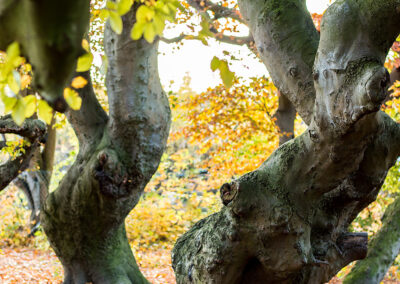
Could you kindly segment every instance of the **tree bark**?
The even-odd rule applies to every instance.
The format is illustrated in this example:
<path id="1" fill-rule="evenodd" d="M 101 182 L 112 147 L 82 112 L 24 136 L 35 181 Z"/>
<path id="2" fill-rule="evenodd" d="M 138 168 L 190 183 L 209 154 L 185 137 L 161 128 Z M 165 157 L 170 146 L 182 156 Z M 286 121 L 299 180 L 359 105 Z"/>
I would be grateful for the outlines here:
<path id="1" fill-rule="evenodd" d="M 382 228 L 379 231 L 374 237 L 369 247 L 367 258 L 356 263 L 352 270 L 346 277 L 344 283 L 349 284 L 357 283 L 364 284 L 369 284 L 380 283 L 383 279 L 393 262 L 400 252 L 400 200 L 398 197 L 386 210 L 382 220 L 383 224 Z"/>
<path id="2" fill-rule="evenodd" d="M 280 94 L 278 104 L 278 109 L 275 115 L 276 121 L 276 125 L 278 126 L 280 134 L 279 141 L 279 146 L 294 138 L 294 123 L 296 116 L 296 110 L 291 102 L 282 94 Z"/>
<path id="3" fill-rule="evenodd" d="M 145 40 L 131 41 L 130 31 L 135 21 L 135 13 L 138 6 L 136 3 L 132 10 L 123 17 L 123 31 L 121 35 L 114 34 L 107 23 L 104 42 L 109 64 L 106 81 L 110 107 L 109 118 L 97 101 L 90 83 L 79 93 L 84 100 L 80 111 L 69 111 L 67 115 L 79 139 L 80 149 L 77 159 L 61 182 L 57 190 L 49 195 L 44 204 L 41 216 L 43 227 L 53 248 L 63 264 L 65 273 L 65 283 L 147 283 L 137 266 L 126 236 L 124 221 L 129 212 L 133 209 L 139 200 L 145 186 L 156 170 L 165 147 L 169 131 L 170 115 L 168 101 L 160 85 L 157 66 L 157 43 L 149 44 Z"/>
<path id="4" fill-rule="evenodd" d="M 5 163 L 0 165 L 0 191 L 2 190 L 23 171 L 28 167 L 31 159 L 34 155 L 42 142 L 46 131 L 45 125 L 41 121 L 30 119 L 26 120 L 21 126 L 15 124 L 10 115 L 0 117 L 0 134 L 16 134 L 24 138 L 29 144 L 23 147 L 23 152 L 18 156 L 12 158 Z M 4 147 L 5 143 L 1 146 Z"/>
<path id="5" fill-rule="evenodd" d="M 259 169 L 221 187 L 221 198 L 224 206 L 221 211 L 202 220 L 178 240 L 173 251 L 172 260 L 178 283 L 324 283 L 350 262 L 364 258 L 367 253 L 367 235 L 362 233 L 353 234 L 347 231 L 348 226 L 361 210 L 375 199 L 388 171 L 400 154 L 400 126 L 379 110 L 381 103 L 385 99 L 390 78 L 383 66 L 387 52 L 400 31 L 400 0 L 389 0 L 380 2 L 351 0 L 334 2 L 325 13 L 321 27 L 321 37 L 318 45 L 318 34 L 306 9 L 305 1 L 243 0 L 238 2 L 242 13 L 247 21 L 261 55 L 275 83 L 293 104 L 309 127 L 305 133 L 279 147 Z"/>

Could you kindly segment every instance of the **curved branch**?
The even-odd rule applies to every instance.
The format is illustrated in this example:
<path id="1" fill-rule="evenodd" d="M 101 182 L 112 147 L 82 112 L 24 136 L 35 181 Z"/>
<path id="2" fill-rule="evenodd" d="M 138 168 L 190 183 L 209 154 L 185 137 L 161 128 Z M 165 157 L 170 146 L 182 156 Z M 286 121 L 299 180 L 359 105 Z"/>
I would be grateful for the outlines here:
<path id="1" fill-rule="evenodd" d="M 197 223 L 191 230 L 178 240 L 173 252 L 173 264 L 178 283 L 205 282 L 210 279 L 219 283 L 236 283 L 245 278 L 248 283 L 268 279 L 272 282 L 321 283 L 328 281 L 338 270 L 352 261 L 366 257 L 366 234 L 350 234 L 346 232 L 349 220 L 376 196 L 390 167 L 399 155 L 400 147 L 400 126 L 378 109 L 385 98 L 390 76 L 383 67 L 385 55 L 400 29 L 400 0 L 376 1 L 369 0 L 365 1 L 351 0 L 338 1 L 326 12 L 321 31 L 321 41 L 316 59 L 316 47 L 312 43 L 314 31 L 307 15 L 304 1 L 252 0 L 241 0 L 241 5 L 248 20 L 260 52 L 267 64 L 272 75 L 288 88 L 290 99 L 310 125 L 309 130 L 300 136 L 280 146 L 260 168 L 221 188 L 221 198 L 225 206 L 221 211 Z M 358 49 L 361 44 L 360 37 L 369 44 Z M 307 100 L 307 90 L 312 91 L 312 99 Z M 311 72 L 314 59 L 315 67 L 313 77 Z M 379 5 L 383 14 L 378 16 Z M 298 51 L 294 55 L 288 51 Z M 378 23 L 385 20 L 391 23 Z"/>
<path id="2" fill-rule="evenodd" d="M 24 148 L 24 153 L 17 157 L 8 161 L 0 166 L 0 190 L 3 190 L 13 179 L 17 177 L 20 172 L 26 169 L 29 165 L 30 160 L 42 141 L 44 137 L 46 130 L 45 125 L 41 121 L 26 119 L 22 126 L 19 126 L 15 124 L 10 116 L 6 116 L 1 118 L 0 119 L 0 133 L 4 133 L 17 134 L 24 137 L 28 139 L 30 143 L 30 145 Z"/>
<path id="3" fill-rule="evenodd" d="M 278 1 L 274 0 L 239 0 L 240 9 L 252 32 L 257 49 L 271 76 L 274 83 L 283 94 L 291 101 L 302 118 L 308 125 L 311 121 L 315 97 L 315 91 L 313 85 L 312 70 L 314 61 L 318 46 L 319 35 L 313 23 L 311 16 L 307 10 L 305 1 L 301 0 Z"/>
<path id="4" fill-rule="evenodd" d="M 0 118 L 0 134 L 16 134 L 26 138 L 31 142 L 33 142 L 44 137 L 45 127 L 44 123 L 38 120 L 28 119 L 20 126 L 19 126 L 12 120 L 11 115 L 7 115 Z"/>
<path id="5" fill-rule="evenodd" d="M 221 33 L 210 31 L 213 32 L 217 41 L 235 45 L 246 45 L 250 47 L 248 48 L 251 48 L 251 44 L 254 41 L 252 36 L 251 35 L 244 37 L 233 36 L 225 35 Z M 186 35 L 182 34 L 180 36 L 173 38 L 163 38 L 165 37 L 160 38 L 160 40 L 168 44 L 175 43 L 177 43 L 183 40 L 200 40 L 198 37 L 190 35 Z"/>
<path id="6" fill-rule="evenodd" d="M 77 91 L 82 99 L 82 104 L 80 109 L 76 111 L 69 109 L 66 113 L 68 120 L 72 126 L 78 138 L 80 145 L 80 150 L 86 146 L 90 146 L 93 140 L 94 139 L 103 133 L 104 128 L 108 121 L 108 117 L 106 113 L 102 108 L 95 95 L 92 84 L 91 80 L 90 71 L 80 73 L 75 73 L 75 76 L 80 76 L 84 77 L 88 81 L 87 85 L 83 88 L 78 90 Z"/>
<path id="7" fill-rule="evenodd" d="M 135 22 L 135 8 L 122 17 L 123 23 L 123 30 L 120 36 L 114 33 L 108 23 L 105 32 L 105 51 L 109 62 L 106 79 L 107 91 L 110 109 L 109 114 L 110 118 L 109 124 L 110 135 L 114 145 L 119 149 L 123 149 L 127 156 L 127 161 L 135 167 L 136 174 L 146 180 L 150 178 L 157 168 L 169 133 L 170 115 L 169 103 L 160 83 L 158 71 L 158 42 L 149 43 L 143 38 L 136 41 L 132 40 L 130 35 L 132 27 Z"/>
<path id="8" fill-rule="evenodd" d="M 222 6 L 222 5 L 214 3 L 208 0 L 187 0 L 188 4 L 198 11 L 198 12 L 206 18 L 210 20 L 217 20 L 221 18 L 230 18 L 238 21 L 242 23 L 245 23 L 239 11 L 238 10 Z M 214 12 L 214 17 L 212 18 L 205 12 L 210 11 Z"/>

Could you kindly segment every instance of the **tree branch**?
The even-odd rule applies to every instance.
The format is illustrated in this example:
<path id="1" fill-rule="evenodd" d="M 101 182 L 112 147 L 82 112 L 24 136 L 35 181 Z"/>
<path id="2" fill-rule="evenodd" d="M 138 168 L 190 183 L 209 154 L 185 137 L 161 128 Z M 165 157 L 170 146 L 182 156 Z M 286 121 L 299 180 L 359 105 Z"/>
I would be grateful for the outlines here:
<path id="1" fill-rule="evenodd" d="M 17 177 L 19 173 L 27 168 L 32 157 L 35 151 L 42 141 L 46 130 L 45 125 L 41 121 L 28 119 L 24 122 L 22 126 L 19 126 L 15 124 L 10 116 L 0 117 L 0 133 L 16 134 L 21 136 L 27 138 L 30 143 L 30 145 L 24 148 L 25 153 L 20 155 L 12 160 L 12 158 L 8 161 L 0 166 L 0 190 L 3 190 L 13 179 Z"/>
<path id="2" fill-rule="evenodd" d="M 80 150 L 84 151 L 84 147 L 92 145 L 93 140 L 103 133 L 106 123 L 107 125 L 108 117 L 98 101 L 94 92 L 91 80 L 90 71 L 80 73 L 75 73 L 75 76 L 83 76 L 88 82 L 84 88 L 77 90 L 82 99 L 82 104 L 80 109 L 76 111 L 69 109 L 66 113 L 68 120 L 72 126 L 78 138 L 80 145 Z"/>
<path id="3" fill-rule="evenodd" d="M 132 10 L 123 17 L 123 30 L 121 35 L 115 34 L 107 23 L 105 33 L 105 49 L 109 63 L 106 77 L 107 91 L 109 99 L 110 113 L 109 129 L 113 144 L 119 149 L 123 149 L 127 155 L 126 159 L 137 167 L 135 171 L 147 179 L 154 173 L 158 166 L 160 158 L 164 150 L 166 140 L 168 136 L 170 120 L 170 112 L 168 100 L 162 89 L 158 73 L 158 65 L 157 58 L 158 42 L 149 43 L 144 39 L 133 41 L 130 35 L 131 28 L 136 21 L 135 17 L 136 5 Z"/>
<path id="4" fill-rule="evenodd" d="M 251 50 L 251 43 L 253 43 L 253 37 L 250 35 L 245 37 L 241 37 L 225 35 L 221 33 L 210 31 L 215 34 L 215 39 L 220 42 L 222 42 L 235 45 L 247 45 Z M 195 36 L 181 34 L 180 36 L 173 38 L 165 38 L 163 37 L 159 39 L 164 42 L 169 44 L 173 43 L 177 43 L 183 40 L 199 40 L 199 38 Z"/>
<path id="5" fill-rule="evenodd" d="M 308 11 L 305 2 L 301 0 L 279 1 L 269 0 L 265 1 L 261 0 L 241 0 L 239 3 L 240 9 L 252 32 L 255 42 L 256 47 L 272 78 L 274 83 L 283 94 L 291 101 L 302 118 L 308 125 L 311 121 L 312 113 L 314 104 L 315 92 L 313 85 L 312 70 L 318 46 L 319 36 Z"/>
<path id="6" fill-rule="evenodd" d="M 248 21 L 260 52 L 271 74 L 284 88 L 288 97 L 310 125 L 307 132 L 279 147 L 260 168 L 222 187 L 221 198 L 225 206 L 221 211 L 199 222 L 187 233 L 179 239 L 174 249 L 172 260 L 178 283 L 203 282 L 212 279 L 219 283 L 235 283 L 244 277 L 249 283 L 261 279 L 268 279 L 272 282 L 321 283 L 328 281 L 338 270 L 352 261 L 365 257 L 367 239 L 365 234 L 352 235 L 346 232 L 348 225 L 358 212 L 376 197 L 388 171 L 399 155 L 400 126 L 379 110 L 390 82 L 388 73 L 383 67 L 385 56 L 400 30 L 400 0 L 390 0 L 381 2 L 352 0 L 336 1 L 325 14 L 322 25 L 320 41 L 316 58 L 318 36 L 305 7 L 305 1 L 240 0 L 241 8 Z M 313 76 L 311 72 L 315 60 Z"/>
<path id="7" fill-rule="evenodd" d="M 280 135 L 279 140 L 279 146 L 294 138 L 294 122 L 296 115 L 296 110 L 292 104 L 284 95 L 280 94 L 279 97 L 279 103 L 277 112 L 274 116 L 276 119 L 276 124 L 279 128 Z"/>
<path id="8" fill-rule="evenodd" d="M 212 1 L 204 0 L 187 0 L 188 4 L 198 11 L 199 13 L 209 20 L 213 20 L 211 21 L 217 20 L 221 18 L 230 18 L 242 23 L 245 23 L 239 11 L 238 10 L 222 6 L 218 4 L 213 3 Z M 210 11 L 214 12 L 214 17 L 212 18 L 205 12 Z"/>

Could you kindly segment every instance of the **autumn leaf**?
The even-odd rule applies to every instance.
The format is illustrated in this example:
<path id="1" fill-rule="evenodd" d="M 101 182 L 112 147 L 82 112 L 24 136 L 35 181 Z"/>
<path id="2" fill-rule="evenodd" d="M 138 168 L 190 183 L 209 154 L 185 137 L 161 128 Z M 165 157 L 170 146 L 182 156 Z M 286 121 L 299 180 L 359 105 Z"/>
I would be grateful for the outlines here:
<path id="1" fill-rule="evenodd" d="M 78 89 L 82 88 L 88 84 L 86 83 L 88 83 L 86 79 L 81 76 L 77 76 L 79 77 L 75 77 L 72 81 L 71 86 L 76 89 Z"/>

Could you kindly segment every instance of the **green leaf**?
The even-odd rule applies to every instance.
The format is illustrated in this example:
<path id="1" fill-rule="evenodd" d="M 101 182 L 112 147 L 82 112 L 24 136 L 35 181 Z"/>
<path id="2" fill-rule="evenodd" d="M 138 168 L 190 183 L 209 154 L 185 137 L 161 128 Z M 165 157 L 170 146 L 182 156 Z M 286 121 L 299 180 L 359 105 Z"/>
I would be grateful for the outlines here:
<path id="1" fill-rule="evenodd" d="M 9 73 L 7 80 L 7 83 L 9 87 L 14 94 L 18 94 L 19 90 L 20 90 L 20 86 L 19 86 L 17 81 L 14 75 L 14 72 L 10 73 Z"/>
<path id="2" fill-rule="evenodd" d="M 123 25 L 121 17 L 117 12 L 111 11 L 110 12 L 110 17 L 109 18 L 111 27 L 114 32 L 118 34 L 121 34 L 122 32 Z"/>
<path id="3" fill-rule="evenodd" d="M 6 52 L 7 54 L 7 60 L 11 61 L 15 59 L 20 56 L 20 51 L 18 42 L 12 42 L 8 47 Z"/>
<path id="4" fill-rule="evenodd" d="M 42 100 L 41 99 L 38 103 L 38 117 L 44 121 L 49 125 L 51 124 L 51 122 L 53 114 L 53 109 L 48 105 L 46 101 Z"/>
<path id="5" fill-rule="evenodd" d="M 215 56 L 214 56 L 211 62 L 210 66 L 212 70 L 212 71 L 216 71 L 217 69 L 220 71 L 220 75 L 225 87 L 230 88 L 232 85 L 235 77 L 234 73 L 230 71 L 227 60 L 221 60 Z"/>
<path id="6" fill-rule="evenodd" d="M 177 9 L 177 5 L 176 7 L 173 3 L 169 2 L 168 4 L 167 2 L 167 5 L 170 11 L 170 14 L 169 15 L 175 20 L 176 11 Z"/>
<path id="7" fill-rule="evenodd" d="M 86 53 L 78 58 L 78 61 L 76 71 L 79 72 L 84 72 L 89 70 L 91 66 L 93 59 L 93 55 L 90 53 Z"/>
<path id="8" fill-rule="evenodd" d="M 228 63 L 224 60 L 223 59 L 220 63 L 219 69 L 220 71 L 220 75 L 224 84 L 227 88 L 230 88 L 232 85 L 234 80 L 234 76 L 235 74 L 229 70 Z"/>
<path id="9" fill-rule="evenodd" d="M 144 32 L 144 30 L 146 23 L 142 23 L 136 22 L 133 27 L 131 31 L 131 37 L 133 40 L 137 40 L 141 38 Z"/>
<path id="10" fill-rule="evenodd" d="M 212 71 L 216 71 L 219 68 L 220 64 L 220 59 L 219 59 L 215 56 L 214 56 L 211 62 L 211 66 L 210 66 Z"/>
<path id="11" fill-rule="evenodd" d="M 156 32 L 155 27 L 153 23 L 147 23 L 144 28 L 144 38 L 150 43 L 152 43 L 153 42 L 156 35 Z"/>
<path id="12" fill-rule="evenodd" d="M 10 97 L 6 95 L 3 94 L 1 97 L 3 103 L 5 108 L 5 113 L 9 113 L 14 107 L 17 102 L 17 99 L 14 97 Z"/>
<path id="13" fill-rule="evenodd" d="M 70 88 L 65 88 L 64 91 L 64 97 L 68 105 L 74 110 L 79 110 L 81 106 L 82 102 L 82 100 L 78 93 Z"/>
<path id="14" fill-rule="evenodd" d="M 100 70 L 100 71 L 104 76 L 107 72 L 108 66 L 108 59 L 106 55 L 103 55 L 102 58 L 102 64 Z"/>
<path id="15" fill-rule="evenodd" d="M 23 98 L 23 99 L 25 106 L 25 112 L 24 114 L 26 118 L 30 117 L 35 113 L 36 109 L 36 97 L 33 95 L 29 95 Z"/>
<path id="16" fill-rule="evenodd" d="M 137 22 L 146 23 L 146 22 L 150 22 L 153 18 L 155 14 L 155 10 L 145 5 L 141 5 L 138 9 L 136 13 L 136 18 Z"/>
<path id="17" fill-rule="evenodd" d="M 164 15 L 169 15 L 170 13 L 170 11 L 167 5 L 165 5 L 165 3 L 161 1 L 157 1 L 155 5 L 156 10 L 158 10 L 160 12 L 166 14 Z"/>
<path id="18" fill-rule="evenodd" d="M 210 25 L 209 22 L 203 19 L 200 24 L 200 25 L 202 28 L 199 33 L 199 36 L 210 37 L 214 37 L 214 34 L 210 31 L 209 26 Z"/>
<path id="19" fill-rule="evenodd" d="M 12 113 L 12 117 L 16 124 L 20 125 L 24 122 L 25 118 L 25 104 L 23 100 L 21 99 L 19 99 L 13 109 Z"/>
<path id="20" fill-rule="evenodd" d="M 133 1 L 131 0 L 121 0 L 118 2 L 118 6 L 117 8 L 118 14 L 122 16 L 123 15 L 127 13 L 131 8 L 133 4 Z"/>

